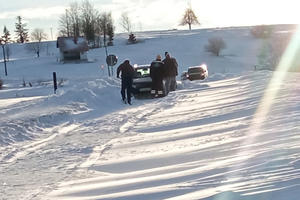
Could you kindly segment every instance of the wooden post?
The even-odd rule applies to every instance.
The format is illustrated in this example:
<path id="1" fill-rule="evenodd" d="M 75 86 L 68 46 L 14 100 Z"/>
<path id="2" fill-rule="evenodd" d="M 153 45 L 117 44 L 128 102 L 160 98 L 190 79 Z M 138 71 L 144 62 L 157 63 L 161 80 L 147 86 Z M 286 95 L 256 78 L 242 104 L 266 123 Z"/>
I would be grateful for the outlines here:
<path id="1" fill-rule="evenodd" d="M 54 94 L 56 94 L 57 87 L 57 83 L 56 72 L 53 72 L 53 78 L 54 90 Z"/>

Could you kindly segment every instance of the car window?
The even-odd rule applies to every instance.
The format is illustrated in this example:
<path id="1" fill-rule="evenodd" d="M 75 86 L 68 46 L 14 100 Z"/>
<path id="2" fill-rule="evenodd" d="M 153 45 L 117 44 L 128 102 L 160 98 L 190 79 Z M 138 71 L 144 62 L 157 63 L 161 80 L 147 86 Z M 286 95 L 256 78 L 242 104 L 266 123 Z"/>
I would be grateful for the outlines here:
<path id="1" fill-rule="evenodd" d="M 150 68 L 137 68 L 139 69 L 135 69 L 135 78 L 149 77 L 150 75 Z"/>
<path id="2" fill-rule="evenodd" d="M 203 72 L 203 69 L 202 68 L 192 68 L 187 71 L 190 73 L 198 73 L 201 72 L 199 73 Z"/>

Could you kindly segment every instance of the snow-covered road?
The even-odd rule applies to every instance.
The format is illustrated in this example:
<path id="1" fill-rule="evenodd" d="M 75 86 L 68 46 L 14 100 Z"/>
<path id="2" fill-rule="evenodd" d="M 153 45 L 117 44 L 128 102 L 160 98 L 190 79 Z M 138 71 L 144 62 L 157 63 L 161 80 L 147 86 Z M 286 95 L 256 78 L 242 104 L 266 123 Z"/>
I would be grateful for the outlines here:
<path id="1" fill-rule="evenodd" d="M 55 96 L 32 99 L 20 99 L 21 107 L 33 115 L 32 109 L 38 109 L 37 103 L 45 108 L 43 120 L 34 120 L 29 126 L 19 125 L 25 133 L 35 130 L 31 137 L 11 145 L 2 145 L 0 165 L 1 194 L 7 199 L 135 199 L 204 199 L 216 195 L 229 195 L 231 199 L 239 199 L 242 194 L 244 199 L 253 199 L 262 198 L 266 195 L 271 195 L 273 199 L 283 199 L 278 195 L 284 190 L 299 190 L 300 166 L 299 158 L 300 154 L 299 131 L 297 124 L 300 118 L 299 107 L 299 86 L 297 89 L 297 77 L 291 75 L 276 98 L 270 114 L 257 133 L 253 133 L 253 116 L 266 88 L 269 76 L 258 72 L 254 74 L 207 82 L 183 82 L 176 91 L 161 99 L 134 100 L 134 106 L 122 105 L 119 101 L 119 92 L 116 84 L 112 87 L 113 80 L 96 80 L 83 90 L 89 92 L 92 97 L 78 98 L 76 102 L 59 105 L 58 114 L 43 106 L 54 101 L 68 102 L 63 99 L 72 95 L 74 100 L 78 91 L 71 91 Z M 116 111 L 109 113 L 101 112 L 106 103 L 96 101 L 104 98 L 99 98 L 109 87 L 112 92 L 109 97 L 116 96 Z M 10 118 L 21 123 L 28 123 L 28 120 L 16 119 L 16 111 Z M 8 104 L 2 111 L 9 114 L 11 111 Z M 10 127 L 12 132 L 18 131 L 18 127 Z M 3 117 L 2 124 L 7 124 Z M 289 200 L 297 197 L 291 196 Z"/>
<path id="2" fill-rule="evenodd" d="M 253 116 L 266 88 L 269 77 L 261 73 L 203 83 L 199 82 L 183 83 L 177 91 L 162 99 L 148 100 L 135 100 L 133 106 L 122 105 L 118 111 L 97 117 L 93 113 L 93 118 L 86 121 L 66 123 L 54 128 L 50 137 L 44 140 L 47 145 L 37 144 L 38 148 L 33 152 L 34 144 L 24 149 L 27 155 L 3 166 L 6 171 L 5 194 L 9 194 L 8 199 L 26 194 L 27 199 L 114 199 L 152 199 L 241 199 L 284 199 L 280 194 L 290 194 L 289 200 L 298 198 L 295 191 L 299 190 L 300 167 L 299 158 L 300 153 L 298 121 L 300 117 L 298 101 L 299 87 L 297 89 L 297 77 L 291 75 L 274 101 L 271 112 L 266 121 L 262 121 L 259 132 L 253 133 Z"/>
<path id="3" fill-rule="evenodd" d="M 277 129 L 278 119 L 285 115 L 285 107 L 291 109 L 297 105 L 293 96 L 286 95 L 292 90 L 285 88 L 287 92 L 276 100 L 275 104 L 281 105 L 280 109 L 273 109 L 277 114 L 269 117 L 270 121 L 264 123 L 264 127 L 256 138 L 251 139 L 252 118 L 266 86 L 267 81 L 265 76 L 246 76 L 203 84 L 185 84 L 182 89 L 161 100 L 148 103 L 154 110 L 140 117 L 128 115 L 128 122 L 119 127 L 127 126 L 125 132 L 133 134 L 126 137 L 116 138 L 106 143 L 104 148 L 98 148 L 95 159 L 84 166 L 88 168 L 88 173 L 93 174 L 91 178 L 63 183 L 58 190 L 51 194 L 51 199 L 175 199 L 203 199 L 221 193 L 221 195 L 229 195 L 231 199 L 239 199 L 241 194 L 246 199 L 253 199 L 262 198 L 266 195 L 272 195 L 272 199 L 282 199 L 276 194 L 284 190 L 299 190 L 298 182 L 300 173 L 297 157 L 299 153 L 299 128 L 295 128 L 295 122 L 282 121 L 280 132 Z M 286 104 L 281 106 L 282 98 L 285 99 Z M 266 79 L 264 85 L 262 81 L 262 78 Z M 234 193 L 226 193 L 226 191 L 234 191 Z M 289 199 L 296 199 L 294 195 Z M 158 103 L 158 109 L 154 109 Z M 145 111 L 150 109 L 146 107 Z"/>

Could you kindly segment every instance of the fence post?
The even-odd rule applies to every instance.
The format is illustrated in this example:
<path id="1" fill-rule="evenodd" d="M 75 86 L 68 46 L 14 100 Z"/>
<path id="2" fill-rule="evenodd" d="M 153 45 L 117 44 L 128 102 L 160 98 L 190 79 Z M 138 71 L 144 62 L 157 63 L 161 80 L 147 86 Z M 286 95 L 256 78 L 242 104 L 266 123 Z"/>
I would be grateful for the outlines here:
<path id="1" fill-rule="evenodd" d="M 56 72 L 53 72 L 53 80 L 54 90 L 54 94 L 56 94 L 57 87 L 57 83 Z"/>

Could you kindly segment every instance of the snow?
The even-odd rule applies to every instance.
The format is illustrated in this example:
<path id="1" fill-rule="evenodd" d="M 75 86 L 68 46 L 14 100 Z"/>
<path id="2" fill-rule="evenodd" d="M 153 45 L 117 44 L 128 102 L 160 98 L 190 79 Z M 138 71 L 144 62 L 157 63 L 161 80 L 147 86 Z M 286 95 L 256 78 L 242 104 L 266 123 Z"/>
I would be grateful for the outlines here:
<path id="1" fill-rule="evenodd" d="M 180 74 L 191 66 L 206 64 L 209 72 L 209 77 L 203 81 L 180 81 L 178 76 L 178 90 L 170 93 L 167 97 L 156 99 L 133 99 L 133 106 L 121 104 L 120 82 L 115 73 L 113 77 L 107 77 L 107 68 L 102 69 L 100 65 L 105 65 L 105 48 L 89 50 L 88 54 L 89 62 L 63 64 L 58 62 L 58 50 L 55 46 L 55 42 L 50 41 L 39 59 L 33 53 L 26 51 L 24 45 L 12 44 L 11 49 L 11 61 L 7 63 L 8 77 L 4 77 L 4 69 L 0 66 L 1 78 L 4 82 L 4 87 L 0 92 L 0 200 L 29 199 L 58 200 L 62 199 L 141 200 L 241 200 L 299 200 L 300 182 L 300 104 L 300 90 L 298 82 L 300 74 L 268 71 L 253 71 L 263 41 L 252 37 L 248 28 L 228 28 L 226 29 L 207 29 L 188 31 L 158 31 L 138 33 L 137 38 L 144 42 L 133 45 L 126 45 L 126 35 L 117 34 L 113 47 L 108 48 L 109 54 L 116 54 L 119 59 L 118 64 L 128 58 L 132 64 L 149 64 L 159 52 L 162 56 L 166 50 L 178 60 Z M 222 36 L 227 45 L 221 57 L 216 57 L 203 50 L 209 38 L 214 36 Z M 55 95 L 53 91 L 52 72 L 56 72 L 60 85 Z M 273 78 L 285 75 L 282 82 L 276 82 Z M 23 87 L 23 79 L 27 86 Z M 29 81 L 33 87 L 28 86 Z"/>

